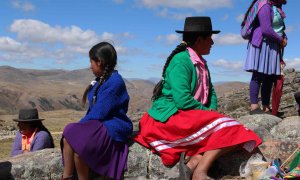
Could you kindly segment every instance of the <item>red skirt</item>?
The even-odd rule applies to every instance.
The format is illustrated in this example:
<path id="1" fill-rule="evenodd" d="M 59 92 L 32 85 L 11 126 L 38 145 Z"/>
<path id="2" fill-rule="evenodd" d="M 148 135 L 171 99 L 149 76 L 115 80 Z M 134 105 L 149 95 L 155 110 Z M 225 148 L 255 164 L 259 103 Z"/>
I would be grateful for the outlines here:
<path id="1" fill-rule="evenodd" d="M 262 142 L 260 138 L 253 131 L 246 128 L 240 123 L 233 119 L 222 115 L 214 111 L 194 110 L 190 110 L 184 111 L 180 110 L 170 117 L 167 121 L 163 123 L 154 119 L 146 112 L 140 121 L 140 130 L 138 135 L 134 139 L 135 141 L 152 150 L 153 153 L 157 153 L 161 158 L 162 161 L 165 166 L 174 166 L 179 160 L 181 152 L 186 152 L 187 156 L 191 156 L 203 153 L 207 151 L 228 147 L 236 145 L 240 145 L 248 151 L 251 152 Z"/>

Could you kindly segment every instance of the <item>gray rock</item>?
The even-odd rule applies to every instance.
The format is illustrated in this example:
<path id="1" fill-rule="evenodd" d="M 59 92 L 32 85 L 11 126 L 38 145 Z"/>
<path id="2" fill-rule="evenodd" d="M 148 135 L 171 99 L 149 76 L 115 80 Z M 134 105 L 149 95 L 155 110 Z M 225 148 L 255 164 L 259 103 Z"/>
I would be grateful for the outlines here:
<path id="1" fill-rule="evenodd" d="M 148 178 L 153 179 L 160 179 L 158 180 L 165 179 L 170 179 L 179 177 L 179 172 L 178 165 L 177 163 L 174 167 L 170 168 L 165 167 L 162 163 L 159 156 L 152 154 L 150 154 L 149 169 L 149 174 Z"/>
<path id="2" fill-rule="evenodd" d="M 271 133 L 275 138 L 275 139 L 288 140 L 298 140 L 299 143 L 300 137 L 300 117 L 298 116 L 293 116 L 291 117 L 285 118 L 284 121 L 280 122 L 279 124 L 272 128 Z"/>
<path id="3" fill-rule="evenodd" d="M 238 119 L 238 121 L 245 125 L 245 127 L 254 131 L 260 136 L 263 141 L 267 141 L 272 139 L 274 138 L 272 134 L 271 133 L 271 129 L 275 126 L 280 122 L 283 120 L 275 116 L 264 114 L 262 115 L 249 115 L 243 116 Z"/>
<path id="4" fill-rule="evenodd" d="M 230 93 L 228 93 L 224 96 L 222 96 L 218 97 L 218 102 L 219 104 L 218 111 L 231 117 L 236 118 L 249 114 L 250 108 L 249 94 L 249 90 L 248 88 L 245 88 L 241 89 L 237 89 L 237 90 Z M 279 112 L 281 112 L 285 114 L 281 117 L 283 118 L 297 115 L 297 108 L 296 103 L 294 99 L 294 93 L 300 91 L 300 85 L 299 81 L 300 73 L 299 71 L 295 71 L 295 69 L 287 69 L 285 70 L 283 90 L 280 104 L 279 108 Z"/>
<path id="5" fill-rule="evenodd" d="M 129 178 L 132 178 L 140 176 L 146 177 L 148 172 L 149 161 L 151 152 L 147 149 L 145 148 L 141 148 L 141 146 L 135 143 L 131 146 L 130 146 L 128 158 L 128 166 L 129 164 L 128 172 L 125 173 L 125 176 Z"/>
<path id="6" fill-rule="evenodd" d="M 299 133 L 299 117 L 291 117 L 282 119 L 269 115 L 247 115 L 239 118 L 238 121 L 244 124 L 249 129 L 253 130 L 263 139 L 263 143 L 259 147 L 257 151 L 263 155 L 266 160 L 271 161 L 276 158 L 280 158 L 283 162 L 296 149 L 298 148 L 300 134 Z M 60 149 L 45 149 L 36 152 L 25 154 L 10 158 L 1 160 L 0 163 L 0 179 L 16 179 L 14 180 L 22 179 L 35 180 L 39 179 L 52 180 L 60 179 L 63 171 Z M 128 165 L 128 171 L 124 174 L 124 178 L 130 180 L 155 179 L 176 179 L 179 175 L 178 164 L 171 168 L 164 167 L 158 156 L 145 148 L 134 142 L 129 148 Z M 252 155 L 246 152 L 247 151 L 237 149 L 237 150 L 230 153 L 218 159 L 210 170 L 209 175 L 217 179 L 228 179 L 229 176 L 233 179 L 238 178 L 240 165 L 248 159 Z M 102 179 L 97 175 L 92 175 L 93 179 Z"/>
<path id="7" fill-rule="evenodd" d="M 58 149 L 47 149 L 39 151 L 16 156 L 0 162 L 0 179 L 10 179 L 19 180 L 28 179 L 32 180 L 51 179 L 60 179 L 62 174 L 62 169 L 63 167 L 61 159 L 61 151 Z"/>
<path id="8" fill-rule="evenodd" d="M 291 69 L 286 69 L 284 70 L 284 74 L 295 72 L 295 69 L 293 68 L 289 68 Z"/>

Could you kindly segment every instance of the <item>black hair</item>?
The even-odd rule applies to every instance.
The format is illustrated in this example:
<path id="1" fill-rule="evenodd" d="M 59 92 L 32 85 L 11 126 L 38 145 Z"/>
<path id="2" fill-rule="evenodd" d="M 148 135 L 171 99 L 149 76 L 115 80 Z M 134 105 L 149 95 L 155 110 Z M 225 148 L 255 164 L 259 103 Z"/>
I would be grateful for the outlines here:
<path id="1" fill-rule="evenodd" d="M 51 148 L 54 148 L 55 147 L 53 138 L 49 130 L 45 127 L 41 121 L 34 121 L 30 122 L 31 127 L 35 128 L 33 129 L 37 128 L 39 132 L 40 131 L 45 131 L 49 134 L 51 143 Z"/>
<path id="2" fill-rule="evenodd" d="M 162 78 L 156 85 L 153 90 L 152 100 L 154 100 L 158 98 L 161 94 L 162 92 L 162 88 L 164 83 L 165 73 L 168 66 L 172 59 L 176 54 L 186 50 L 186 48 L 194 45 L 198 38 L 199 37 L 206 38 L 211 35 L 210 33 L 206 34 L 200 33 L 202 34 L 196 33 L 183 33 L 183 41 L 178 45 L 177 46 L 168 57 L 163 68 L 162 74 Z"/>
<path id="3" fill-rule="evenodd" d="M 94 92 L 94 97 L 96 97 L 97 92 L 100 87 L 111 74 L 114 70 L 115 67 L 117 63 L 117 53 L 115 49 L 110 43 L 106 42 L 100 42 L 92 47 L 89 52 L 89 56 L 90 60 L 101 63 L 101 67 L 103 68 L 103 72 L 101 76 L 96 78 L 95 80 L 100 83 L 97 83 L 97 86 Z M 92 87 L 92 85 L 89 85 L 85 90 L 82 99 L 82 105 L 84 106 L 86 102 L 88 92 Z"/>

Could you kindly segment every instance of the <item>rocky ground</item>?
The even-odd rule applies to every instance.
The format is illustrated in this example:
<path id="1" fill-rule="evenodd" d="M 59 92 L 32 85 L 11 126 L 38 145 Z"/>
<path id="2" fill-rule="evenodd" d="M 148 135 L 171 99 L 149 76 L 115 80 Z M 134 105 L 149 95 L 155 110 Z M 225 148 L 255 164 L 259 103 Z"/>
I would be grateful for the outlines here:
<path id="1" fill-rule="evenodd" d="M 300 73 L 292 69 L 285 70 L 285 80 L 282 99 L 279 111 L 285 113 L 281 118 L 270 115 L 248 115 L 249 108 L 248 89 L 240 89 L 225 95 L 219 98 L 219 111 L 229 116 L 234 117 L 248 128 L 253 130 L 263 139 L 263 144 L 259 146 L 259 151 L 265 157 L 267 161 L 271 161 L 276 158 L 280 158 L 283 162 L 296 149 L 300 141 L 300 117 L 296 116 L 297 108 L 293 93 L 300 91 Z M 60 179 L 62 171 L 61 155 L 60 151 L 57 147 L 56 149 L 48 149 L 37 152 L 19 156 L 12 158 L 2 158 L 0 161 L 0 179 Z M 128 170 L 125 175 L 125 179 L 173 179 L 178 177 L 178 166 L 171 168 L 167 168 L 162 165 L 158 156 L 137 144 L 133 143 L 130 147 L 130 151 L 128 161 Z M 211 168 L 210 175 L 216 179 L 242 179 L 239 175 L 239 168 L 242 162 L 246 161 L 251 156 L 242 151 L 235 151 L 217 160 L 213 167 Z M 2 130 L 0 134 L 2 138 L 6 135 L 9 136 L 15 129 L 15 127 L 7 124 L 7 122 L 0 118 Z M 129 115 L 134 123 L 134 129 L 138 131 L 138 121 L 143 113 L 134 113 Z M 81 116 L 80 112 L 77 116 Z M 65 118 L 70 119 L 70 117 Z"/>
<path id="2" fill-rule="evenodd" d="M 297 115 L 297 107 L 296 102 L 294 99 L 294 93 L 300 91 L 300 72 L 293 69 L 288 69 L 286 70 L 285 70 L 283 91 L 279 108 L 279 112 L 280 112 L 284 113 L 282 117 L 287 117 Z M 249 88 L 245 88 L 241 89 L 237 89 L 236 91 L 228 93 L 223 96 L 218 97 L 219 105 L 219 112 L 221 112 L 232 117 L 237 118 L 244 115 L 249 114 Z"/>
<path id="3" fill-rule="evenodd" d="M 283 119 L 268 115 L 247 115 L 239 118 L 238 120 L 248 128 L 254 130 L 263 140 L 263 144 L 259 146 L 259 152 L 270 162 L 276 158 L 280 158 L 283 162 L 296 149 L 298 144 L 300 141 L 300 117 L 296 116 Z M 5 158 L 0 161 L 0 179 L 28 179 L 32 180 L 45 179 L 60 179 L 63 167 L 61 160 L 61 153 L 59 148 L 54 149 L 48 149 L 33 153 L 26 154 L 10 158 Z M 173 179 L 179 177 L 178 169 L 178 165 L 172 168 L 167 168 L 163 166 L 158 156 L 141 146 L 135 143 L 130 146 L 130 150 L 128 160 L 128 170 L 125 175 L 125 179 Z M 215 163 L 210 172 L 210 176 L 216 179 L 241 179 L 239 172 L 239 166 L 251 156 L 244 151 L 238 150 L 220 158 Z M 100 179 L 97 175 L 94 179 Z"/>

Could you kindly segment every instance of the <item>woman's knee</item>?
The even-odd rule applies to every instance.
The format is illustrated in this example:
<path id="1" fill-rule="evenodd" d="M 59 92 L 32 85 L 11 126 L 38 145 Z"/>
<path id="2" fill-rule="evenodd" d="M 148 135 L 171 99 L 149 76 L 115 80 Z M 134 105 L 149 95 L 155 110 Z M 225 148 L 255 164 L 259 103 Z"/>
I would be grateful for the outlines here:
<path id="1" fill-rule="evenodd" d="M 80 156 L 76 153 L 74 153 L 74 157 L 75 159 L 79 159 L 80 161 Z"/>
<path id="2" fill-rule="evenodd" d="M 67 138 L 63 138 L 62 142 L 63 140 L 63 147 L 70 147 L 70 146 L 67 140 L 65 139 Z"/>

